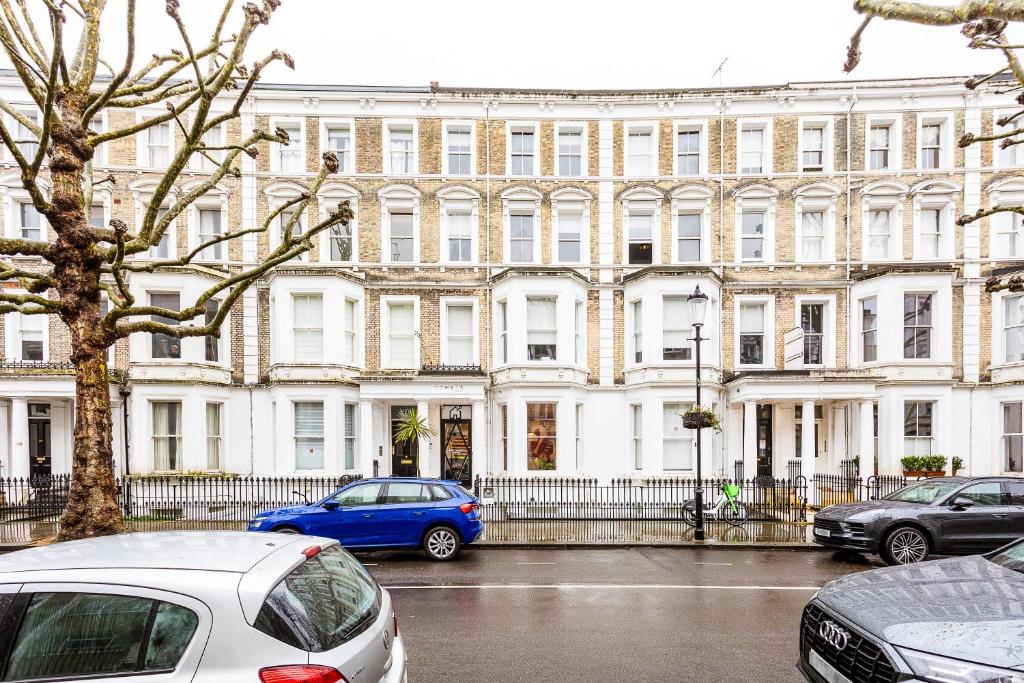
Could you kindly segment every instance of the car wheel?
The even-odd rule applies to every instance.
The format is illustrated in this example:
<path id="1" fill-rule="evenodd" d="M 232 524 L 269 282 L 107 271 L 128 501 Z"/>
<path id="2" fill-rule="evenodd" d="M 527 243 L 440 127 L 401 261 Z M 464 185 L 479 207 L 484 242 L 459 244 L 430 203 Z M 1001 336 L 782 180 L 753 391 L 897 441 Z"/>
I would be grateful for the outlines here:
<path id="1" fill-rule="evenodd" d="M 928 558 L 930 546 L 927 536 L 920 530 L 914 527 L 905 526 L 897 528 L 890 532 L 885 541 L 881 552 L 882 558 L 888 565 L 903 565 L 921 562 Z"/>
<path id="2" fill-rule="evenodd" d="M 456 557 L 459 552 L 461 545 L 457 532 L 448 527 L 443 526 L 430 529 L 424 538 L 422 546 L 428 558 L 435 561 L 447 561 Z"/>
<path id="3" fill-rule="evenodd" d="M 290 534 L 300 534 L 300 531 L 292 527 L 280 527 L 273 530 L 275 533 Z"/>

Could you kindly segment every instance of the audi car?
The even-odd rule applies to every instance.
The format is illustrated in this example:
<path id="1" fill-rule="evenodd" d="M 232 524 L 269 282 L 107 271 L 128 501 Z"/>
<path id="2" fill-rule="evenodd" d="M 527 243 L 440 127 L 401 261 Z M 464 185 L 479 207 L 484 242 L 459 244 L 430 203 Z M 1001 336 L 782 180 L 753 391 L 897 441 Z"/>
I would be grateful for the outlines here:
<path id="1" fill-rule="evenodd" d="M 807 680 L 817 683 L 924 681 L 938 683 L 1024 683 L 1024 539 L 990 554 L 870 570 L 837 578 L 818 591 L 804 609 L 800 629 L 800 659 L 797 666 Z"/>
<path id="2" fill-rule="evenodd" d="M 0 555 L 0 681 L 161 681 L 169 683 L 337 683 L 345 682 L 404 683 L 407 679 L 407 655 L 390 596 L 359 562 L 330 538 L 222 531 L 141 533 L 74 541 Z"/>
<path id="3" fill-rule="evenodd" d="M 1024 479 L 1009 477 L 940 477 L 917 482 L 878 500 L 829 506 L 815 514 L 813 536 L 818 544 L 839 550 L 879 554 L 887 564 L 909 564 L 923 561 L 933 554 L 947 555 L 974 554 L 992 551 L 1024 536 Z"/>
<path id="4" fill-rule="evenodd" d="M 457 482 L 426 478 L 404 478 L 393 477 L 357 481 L 312 504 L 285 507 L 257 514 L 248 525 L 248 531 L 309 534 L 335 538 L 347 549 L 422 549 L 429 559 L 439 561 L 453 560 L 463 546 L 473 542 L 483 533 L 484 526 L 478 511 L 478 500 Z"/>

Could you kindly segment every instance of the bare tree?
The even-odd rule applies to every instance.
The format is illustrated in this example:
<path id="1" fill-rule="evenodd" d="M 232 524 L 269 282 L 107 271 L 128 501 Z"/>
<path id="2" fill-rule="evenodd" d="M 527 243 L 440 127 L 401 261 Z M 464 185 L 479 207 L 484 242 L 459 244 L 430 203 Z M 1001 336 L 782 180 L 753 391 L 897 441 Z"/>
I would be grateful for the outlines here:
<path id="1" fill-rule="evenodd" d="M 348 223 L 353 215 L 346 203 L 302 233 L 300 217 L 329 174 L 338 171 L 337 158 L 329 152 L 307 192 L 276 208 L 260 225 L 246 229 L 235 225 L 180 257 L 157 261 L 133 259 L 158 244 L 174 220 L 226 176 L 239 177 L 238 163 L 243 153 L 255 158 L 260 141 L 289 144 L 286 131 L 252 130 L 235 143 L 214 147 L 202 143 L 204 133 L 240 116 L 241 108 L 266 67 L 277 60 L 293 68 L 291 57 L 277 50 L 250 65 L 243 63 L 245 50 L 255 31 L 268 23 L 281 0 L 244 4 L 237 32 L 226 33 L 234 0 L 227 0 L 209 39 L 196 44 L 180 15 L 178 0 L 165 0 L 166 10 L 183 49 L 155 55 L 140 67 L 136 63 L 136 0 L 128 0 L 124 24 L 102 23 L 106 0 L 39 0 L 46 13 L 29 11 L 27 0 L 0 0 L 0 42 L 26 91 L 42 114 L 35 120 L 0 98 L 0 109 L 32 134 L 31 140 L 17 139 L 0 120 L 0 138 L 20 170 L 22 186 L 55 233 L 54 241 L 0 237 L 0 280 L 19 282 L 22 294 L 0 289 L 0 314 L 55 315 L 69 328 L 76 385 L 73 470 L 68 503 L 60 524 L 60 538 L 68 539 L 115 533 L 125 530 L 115 493 L 107 349 L 117 340 L 135 333 L 158 333 L 177 338 L 215 335 L 242 292 L 262 274 L 310 249 L 313 237 L 331 226 Z M 157 183 L 148 207 L 134 230 L 117 219 L 102 227 L 90 226 L 89 215 L 94 189 L 114 178 L 94 178 L 92 162 L 96 146 L 131 136 L 166 122 L 178 129 L 182 140 Z M 280 245 L 259 262 L 225 276 L 180 311 L 137 303 L 128 285 L 132 273 L 198 269 L 191 262 L 203 249 L 266 230 L 288 210 Z M 103 110 L 131 111 L 163 104 L 167 111 L 132 125 L 98 132 L 89 126 Z M 177 195 L 174 184 L 195 154 L 207 158 L 214 170 L 187 193 Z M 109 66 L 101 54 L 101 33 L 124 30 L 127 37 L 127 55 L 120 69 Z M 211 321 L 189 326 L 174 324 L 204 316 L 211 298 L 220 303 Z M 16 267 L 10 257 L 41 257 L 46 268 Z M 79 26 L 76 37 L 63 35 L 69 25 Z M 213 102 L 226 103 L 226 112 L 214 113 Z M 104 292 L 110 309 L 103 315 L 100 302 Z"/>
<path id="2" fill-rule="evenodd" d="M 986 84 L 1000 94 L 1016 93 L 1016 102 L 1021 108 L 995 121 L 999 127 L 1012 127 L 1009 131 L 980 135 L 965 133 L 957 143 L 962 148 L 985 142 L 998 141 L 1003 149 L 1024 143 L 1024 70 L 1015 51 L 1024 46 L 1013 44 L 1004 34 L 1010 22 L 1024 22 L 1024 0 L 965 0 L 954 6 L 942 7 L 903 0 L 855 0 L 854 9 L 865 17 L 851 38 L 844 69 L 848 74 L 858 65 L 861 55 L 861 38 L 868 25 L 876 18 L 901 21 L 932 26 L 959 26 L 971 49 L 995 51 L 1001 54 L 1005 65 L 985 76 L 969 78 L 964 85 L 972 90 Z M 995 214 L 1008 212 L 1024 215 L 1024 206 L 1004 205 L 979 209 L 974 214 L 959 216 L 956 225 L 963 226 Z M 986 290 L 990 292 L 1006 289 L 1013 291 L 1024 291 L 1024 279 L 1018 274 L 1005 279 L 994 276 L 986 280 Z"/>

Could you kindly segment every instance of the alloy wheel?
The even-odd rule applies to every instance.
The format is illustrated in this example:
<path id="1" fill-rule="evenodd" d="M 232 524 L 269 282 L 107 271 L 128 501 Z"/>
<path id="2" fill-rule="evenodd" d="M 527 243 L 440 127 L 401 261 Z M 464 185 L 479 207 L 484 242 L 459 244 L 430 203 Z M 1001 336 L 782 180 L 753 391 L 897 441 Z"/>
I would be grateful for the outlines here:
<path id="1" fill-rule="evenodd" d="M 452 532 L 447 529 L 437 529 L 430 534 L 427 540 L 427 548 L 431 555 L 439 559 L 446 559 L 454 553 L 457 547 L 457 540 Z"/>
<path id="2" fill-rule="evenodd" d="M 889 541 L 889 551 L 893 559 L 899 564 L 909 564 L 923 561 L 927 555 L 928 551 L 927 541 L 920 532 L 910 529 L 904 529 L 897 532 Z"/>

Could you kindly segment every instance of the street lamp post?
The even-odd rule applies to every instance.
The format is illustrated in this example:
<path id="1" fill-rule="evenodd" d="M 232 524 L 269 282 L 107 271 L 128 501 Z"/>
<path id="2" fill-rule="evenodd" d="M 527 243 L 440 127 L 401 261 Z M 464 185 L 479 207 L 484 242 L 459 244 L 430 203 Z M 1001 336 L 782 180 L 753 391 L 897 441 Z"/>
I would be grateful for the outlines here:
<path id="1" fill-rule="evenodd" d="M 705 319 L 708 296 L 701 292 L 698 285 L 688 299 L 691 311 L 691 322 L 695 330 L 695 335 L 692 339 L 695 343 L 696 384 L 695 397 L 696 407 L 701 407 L 701 341 L 706 340 L 700 335 Z M 704 540 L 704 515 L 701 464 L 701 436 L 702 428 L 697 428 L 696 433 L 696 485 L 694 493 L 695 513 L 695 524 L 694 539 L 700 541 Z"/>

